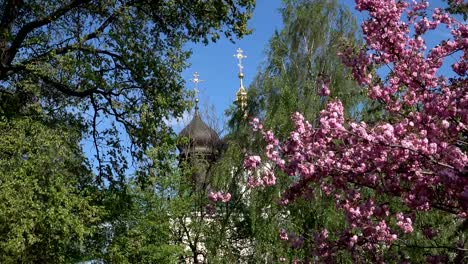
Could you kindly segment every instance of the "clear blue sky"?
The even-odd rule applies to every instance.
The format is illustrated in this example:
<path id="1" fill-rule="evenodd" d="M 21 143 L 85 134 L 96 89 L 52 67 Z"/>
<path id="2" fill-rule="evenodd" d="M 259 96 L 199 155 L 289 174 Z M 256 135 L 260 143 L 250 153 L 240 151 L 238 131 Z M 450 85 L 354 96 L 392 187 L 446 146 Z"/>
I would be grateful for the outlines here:
<path id="1" fill-rule="evenodd" d="M 190 60 L 191 66 L 183 72 L 183 77 L 186 81 L 186 86 L 189 90 L 193 88 L 193 84 L 189 81 L 196 70 L 200 75 L 200 79 L 205 81 L 199 84 L 200 95 L 199 95 L 201 109 L 206 105 L 214 106 L 216 112 L 216 116 L 221 119 L 225 111 L 233 101 L 239 85 L 237 61 L 234 56 L 237 48 L 243 49 L 247 58 L 243 60 L 245 77 L 244 82 L 246 88 L 252 80 L 259 66 L 265 58 L 265 50 L 268 45 L 268 42 L 275 30 L 281 28 L 282 20 L 278 10 L 281 6 L 281 0 L 257 0 L 256 7 L 252 18 L 249 22 L 249 27 L 253 29 L 253 33 L 233 43 L 223 37 L 217 43 L 211 43 L 206 46 L 202 44 L 192 44 L 188 46 L 194 51 Z M 180 125 L 173 128 L 180 130 Z"/>

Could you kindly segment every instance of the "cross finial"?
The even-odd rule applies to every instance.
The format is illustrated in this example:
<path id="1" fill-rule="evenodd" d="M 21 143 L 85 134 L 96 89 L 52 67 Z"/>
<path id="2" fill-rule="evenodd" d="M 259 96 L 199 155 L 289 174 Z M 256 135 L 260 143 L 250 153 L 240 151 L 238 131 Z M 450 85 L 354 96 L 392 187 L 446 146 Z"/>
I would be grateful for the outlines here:
<path id="1" fill-rule="evenodd" d="M 238 59 L 239 75 L 238 75 L 240 82 L 240 87 L 236 95 L 235 103 L 238 105 L 240 111 L 243 112 L 243 117 L 246 118 L 247 116 L 247 93 L 243 85 L 243 77 L 244 79 L 242 60 L 247 57 L 247 56 L 243 54 L 243 50 L 240 48 L 236 49 L 237 53 L 233 56 Z"/>
<path id="2" fill-rule="evenodd" d="M 198 72 L 196 72 L 192 75 L 193 77 L 193 78 L 189 80 L 195 84 L 194 90 L 195 94 L 195 114 L 198 114 L 198 108 L 199 110 L 198 103 L 199 99 L 198 98 L 198 93 L 200 92 L 198 88 L 198 85 L 199 83 L 205 81 L 199 79 L 199 75 Z"/>
<path id="3" fill-rule="evenodd" d="M 198 98 L 198 94 L 199 92 L 198 85 L 199 83 L 204 81 L 205 80 L 200 80 L 199 78 L 200 74 L 199 76 L 198 72 L 196 72 L 192 75 L 193 77 L 193 78 L 189 80 L 195 84 L 194 90 L 195 94 L 195 98 L 199 99 Z"/>
<path id="4" fill-rule="evenodd" d="M 243 69 L 242 60 L 245 58 L 247 58 L 247 56 L 243 54 L 243 50 L 240 48 L 239 47 L 236 51 L 238 52 L 233 56 L 236 57 L 238 59 L 239 75 L 242 75 L 243 73 Z"/>

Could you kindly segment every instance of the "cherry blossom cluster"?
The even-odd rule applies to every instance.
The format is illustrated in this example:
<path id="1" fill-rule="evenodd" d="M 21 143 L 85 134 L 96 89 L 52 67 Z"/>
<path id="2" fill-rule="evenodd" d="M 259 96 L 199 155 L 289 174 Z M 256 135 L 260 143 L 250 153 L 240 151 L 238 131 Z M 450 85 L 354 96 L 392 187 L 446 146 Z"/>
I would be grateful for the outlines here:
<path id="1" fill-rule="evenodd" d="M 319 78 L 318 83 L 319 81 L 319 95 L 322 96 L 328 96 L 330 95 L 330 91 L 329 87 L 330 83 L 330 79 L 326 78 Z"/>
<path id="2" fill-rule="evenodd" d="M 413 232 L 412 222 L 411 218 L 407 217 L 404 217 L 402 213 L 397 213 L 396 217 L 398 222 L 397 221 L 398 228 L 399 226 L 404 233 L 409 233 Z"/>
<path id="3" fill-rule="evenodd" d="M 463 4 L 463 0 L 449 0 L 449 4 L 450 3 L 457 5 L 462 5 Z"/>
<path id="4" fill-rule="evenodd" d="M 249 187 L 253 188 L 261 186 L 272 186 L 276 184 L 276 178 L 272 170 L 265 169 L 261 172 L 259 172 L 260 176 L 258 177 L 255 176 L 251 174 L 248 175 L 247 183 Z"/>
<path id="5" fill-rule="evenodd" d="M 261 157 L 259 156 L 248 156 L 244 161 L 244 168 L 248 170 L 252 170 L 256 169 L 261 162 Z"/>
<path id="6" fill-rule="evenodd" d="M 280 240 L 286 241 L 289 240 L 288 234 L 286 230 L 285 229 L 281 229 L 279 235 Z"/>
<path id="7" fill-rule="evenodd" d="M 249 187 L 253 188 L 261 186 L 272 186 L 276 184 L 276 178 L 274 173 L 270 166 L 266 165 L 258 169 L 256 168 L 261 164 L 261 160 L 260 156 L 247 156 L 244 160 L 244 167 L 247 171 L 247 183 Z"/>
<path id="8" fill-rule="evenodd" d="M 369 99 L 382 103 L 387 112 L 387 120 L 373 124 L 345 121 L 342 103 L 338 100 L 330 100 L 321 112 L 315 128 L 298 112 L 291 115 L 295 126 L 287 139 L 281 141 L 275 137 L 273 131 L 266 131 L 258 119 L 253 119 L 251 123 L 254 130 L 262 134 L 267 145 L 265 151 L 266 162 L 258 156 L 245 157 L 244 165 L 252 180 L 251 187 L 265 186 L 262 179 L 253 177 L 255 171 L 263 167 L 265 163 L 275 164 L 278 170 L 297 179 L 284 192 L 281 204 L 286 204 L 300 197 L 308 198 L 318 186 L 323 193 L 335 199 L 337 208 L 344 213 L 347 224 L 346 228 L 330 239 L 327 230 L 317 231 L 313 250 L 322 260 L 331 259 L 337 250 L 378 252 L 406 234 L 413 232 L 414 214 L 409 215 L 408 211 L 426 211 L 435 209 L 464 218 L 468 218 L 468 155 L 462 147 L 468 131 L 468 83 L 466 79 L 468 67 L 468 26 L 459 22 L 441 9 L 435 9 L 429 17 L 429 1 L 356 0 L 356 10 L 368 12 L 369 16 L 362 26 L 367 48 L 356 52 L 351 49 L 345 50 L 340 54 L 345 64 L 351 68 L 354 78 L 368 93 Z M 424 39 L 425 33 L 444 27 L 450 30 L 451 38 L 440 42 L 436 47 L 428 48 Z M 390 210 L 385 203 L 378 204 L 375 196 L 381 194 L 398 198 L 408 207 L 396 212 Z M 391 70 L 385 78 L 372 74 L 370 69 L 384 67 Z M 444 63 L 449 65 L 453 71 L 450 76 L 441 74 Z M 320 96 L 328 96 L 327 86 L 319 91 Z M 365 189 L 373 190 L 372 195 L 363 196 Z M 271 179 L 275 173 L 268 171 Z"/>
<path id="9" fill-rule="evenodd" d="M 279 235 L 280 240 L 284 241 L 288 241 L 293 248 L 299 248 L 303 247 L 304 243 L 304 237 L 293 233 L 288 233 L 285 229 L 281 229 Z"/>
<path id="10" fill-rule="evenodd" d="M 214 192 L 211 191 L 208 196 L 209 199 L 214 202 L 218 202 L 219 201 L 225 203 L 229 202 L 231 198 L 231 194 L 230 193 Z"/>

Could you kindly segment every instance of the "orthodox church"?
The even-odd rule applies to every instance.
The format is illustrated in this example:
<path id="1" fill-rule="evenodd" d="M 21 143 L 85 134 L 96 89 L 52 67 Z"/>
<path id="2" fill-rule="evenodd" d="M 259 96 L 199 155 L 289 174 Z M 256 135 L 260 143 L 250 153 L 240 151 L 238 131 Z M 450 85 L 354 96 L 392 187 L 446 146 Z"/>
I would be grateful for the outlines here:
<path id="1" fill-rule="evenodd" d="M 210 166 L 216 161 L 224 147 L 224 143 L 220 138 L 217 132 L 203 121 L 199 109 L 198 104 L 199 100 L 195 97 L 195 106 L 193 118 L 189 123 L 179 134 L 179 138 L 186 138 L 188 141 L 178 145 L 179 153 L 179 161 L 186 161 L 198 170 L 192 176 L 192 180 L 196 188 L 206 189 L 208 184 L 208 177 Z M 247 118 L 247 92 L 243 85 L 243 71 L 242 60 L 247 57 L 243 53 L 242 49 L 238 48 L 235 56 L 238 61 L 240 85 L 239 89 L 236 94 L 235 103 L 245 119 Z M 198 92 L 198 85 L 201 81 L 197 72 L 195 72 L 192 81 L 195 85 L 195 91 Z"/>
<path id="2" fill-rule="evenodd" d="M 184 162 L 188 163 L 194 170 L 191 177 L 193 188 L 199 192 L 207 194 L 210 188 L 209 184 L 212 173 L 210 169 L 221 155 L 226 146 L 223 140 L 218 133 L 203 120 L 198 105 L 199 101 L 196 97 L 193 117 L 186 127 L 182 129 L 178 136 L 181 141 L 178 145 L 180 165 Z M 210 259 L 206 255 L 206 249 L 203 238 L 206 234 L 196 234 L 190 228 L 192 224 L 197 221 L 205 221 L 209 222 L 212 220 L 202 212 L 195 211 L 191 216 L 180 219 L 178 223 L 174 225 L 174 229 L 178 232 L 181 237 L 181 242 L 186 245 L 186 250 L 192 253 L 192 255 L 181 261 L 187 263 L 206 263 Z M 238 61 L 240 86 L 236 94 L 235 105 L 236 103 L 238 112 L 246 121 L 247 115 L 247 92 L 243 85 L 243 71 L 242 60 L 246 57 L 240 47 L 234 55 Z M 192 81 L 195 85 L 195 92 L 198 93 L 198 85 L 201 81 L 198 73 L 194 73 Z M 244 248 L 248 243 L 242 243 L 238 248 Z M 248 251 L 252 248 L 248 246 Z"/>

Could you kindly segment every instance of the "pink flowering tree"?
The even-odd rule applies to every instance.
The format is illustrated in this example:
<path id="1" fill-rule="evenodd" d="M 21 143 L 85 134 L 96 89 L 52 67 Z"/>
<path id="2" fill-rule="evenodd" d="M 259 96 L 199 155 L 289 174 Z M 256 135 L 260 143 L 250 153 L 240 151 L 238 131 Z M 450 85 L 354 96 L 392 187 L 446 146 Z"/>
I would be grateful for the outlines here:
<path id="1" fill-rule="evenodd" d="M 468 116 L 468 83 L 466 79 L 468 67 L 468 26 L 440 8 L 430 9 L 427 1 L 356 0 L 356 10 L 367 12 L 368 18 L 362 25 L 367 47 L 357 52 L 351 48 L 343 51 L 341 55 L 344 63 L 351 68 L 355 79 L 368 93 L 369 99 L 381 103 L 385 109 L 386 120 L 372 124 L 345 120 L 342 103 L 335 99 L 329 99 L 321 112 L 316 127 L 307 122 L 300 113 L 294 113 L 292 117 L 295 127 L 288 138 L 281 140 L 275 137 L 274 133 L 265 129 L 257 118 L 252 121 L 253 129 L 262 135 L 267 144 L 263 161 L 259 156 L 250 156 L 245 159 L 244 166 L 249 176 L 248 184 L 253 188 L 266 188 L 277 183 L 275 173 L 279 172 L 294 177 L 292 183 L 284 190 L 280 203 L 286 206 L 300 199 L 311 199 L 312 193 L 318 190 L 333 199 L 338 210 L 343 213 L 346 224 L 344 229 L 332 234 L 326 229 L 312 231 L 304 236 L 312 237 L 307 250 L 312 253 L 303 261 L 333 261 L 339 253 L 345 251 L 358 262 L 364 255 L 376 262 L 385 261 L 385 250 L 404 243 L 405 237 L 424 227 L 413 225 L 421 214 L 434 212 L 452 217 L 455 224 L 466 225 L 468 216 L 468 158 L 467 154 Z M 461 261 L 466 258 L 467 238 L 462 236 L 456 244 L 432 246 L 449 249 L 454 254 L 441 256 L 432 251 L 427 253 L 427 260 L 432 262 Z M 442 41 L 436 46 L 428 48 L 425 39 L 430 32 L 446 28 L 450 33 L 450 38 Z M 421 232 L 429 239 L 434 236 L 432 226 L 425 226 Z M 320 85 L 320 95 L 326 97 L 329 93 L 326 81 Z M 281 230 L 279 235 L 282 240 L 289 240 L 286 230 Z M 266 163 L 276 165 L 276 171 L 264 169 Z M 391 206 L 389 200 L 398 201 L 400 206 Z M 463 5 L 463 1 L 451 1 L 451 5 Z"/>

